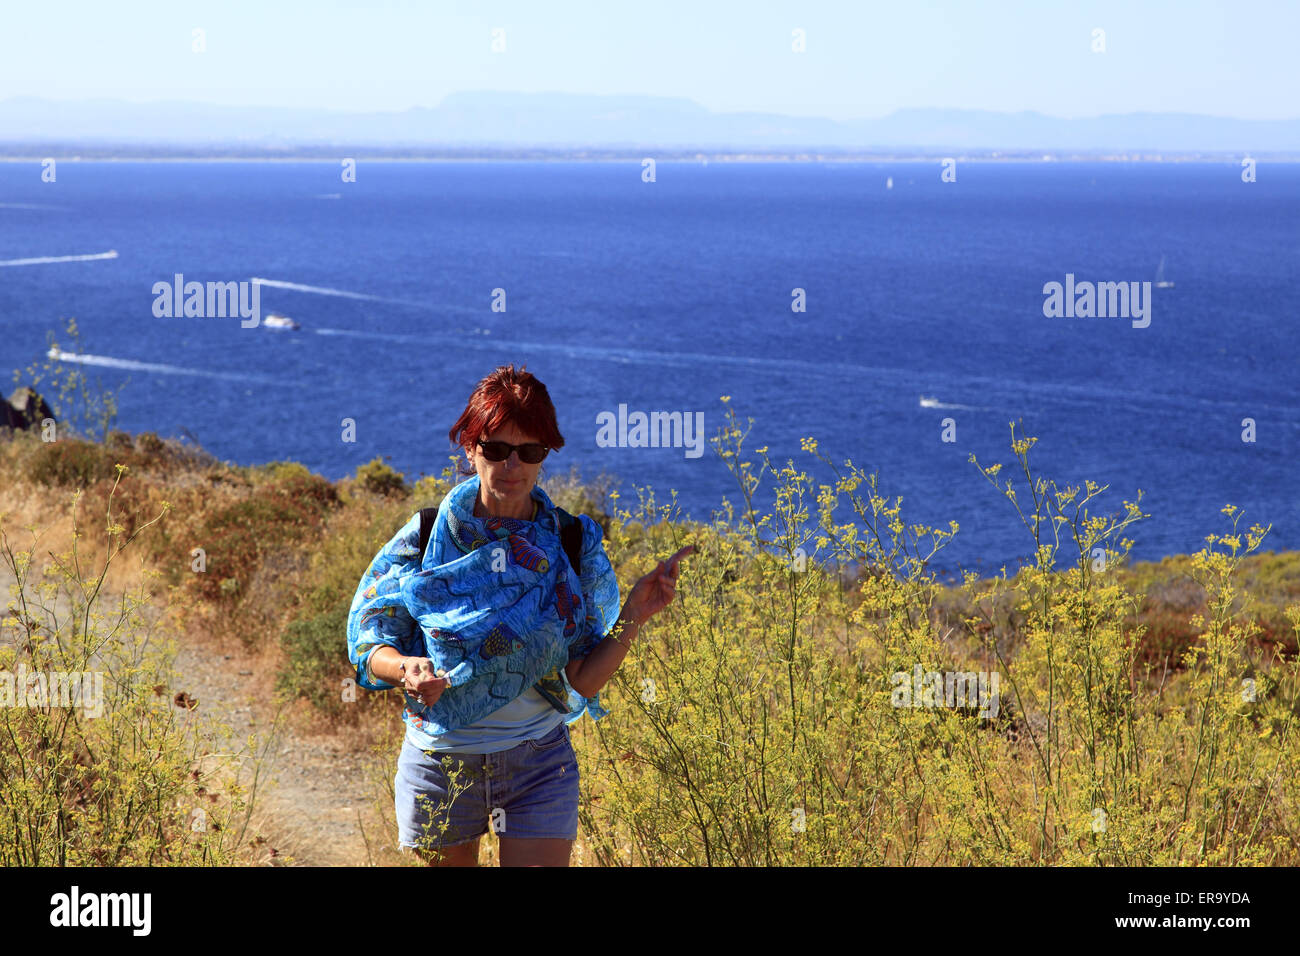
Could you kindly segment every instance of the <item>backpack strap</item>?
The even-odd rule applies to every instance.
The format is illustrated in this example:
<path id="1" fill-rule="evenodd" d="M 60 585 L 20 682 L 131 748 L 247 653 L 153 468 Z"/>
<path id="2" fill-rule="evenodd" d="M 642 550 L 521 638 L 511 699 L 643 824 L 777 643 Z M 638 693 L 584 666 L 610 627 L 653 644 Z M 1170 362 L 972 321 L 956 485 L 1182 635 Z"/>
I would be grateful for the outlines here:
<path id="1" fill-rule="evenodd" d="M 560 535 L 563 548 L 575 573 L 581 575 L 581 558 L 583 547 L 583 528 L 581 522 L 573 515 L 556 506 L 559 517 L 561 530 Z"/>
<path id="2" fill-rule="evenodd" d="M 581 522 L 573 515 L 557 507 L 561 530 L 560 535 L 563 548 L 576 575 L 581 575 L 581 559 L 583 547 L 583 528 Z M 420 525 L 418 563 L 422 564 L 424 555 L 440 506 L 428 507 L 420 509 Z"/>
<path id="3" fill-rule="evenodd" d="M 438 506 L 422 508 L 420 514 L 419 550 L 417 560 L 417 567 L 422 564 L 424 555 L 440 505 Z"/>

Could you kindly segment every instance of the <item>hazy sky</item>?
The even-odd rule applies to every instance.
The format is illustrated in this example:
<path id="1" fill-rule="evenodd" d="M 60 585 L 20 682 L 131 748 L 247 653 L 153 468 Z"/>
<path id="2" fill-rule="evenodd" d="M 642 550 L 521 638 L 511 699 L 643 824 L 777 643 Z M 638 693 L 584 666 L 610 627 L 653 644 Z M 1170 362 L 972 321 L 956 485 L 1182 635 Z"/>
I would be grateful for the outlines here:
<path id="1" fill-rule="evenodd" d="M 1138 111 L 1192 112 L 1246 118 L 1300 117 L 1300 0 L 1074 2 L 1070 0 L 892 0 L 742 0 L 483 0 L 81 0 L 0 0 L 0 97 L 184 99 L 230 104 L 389 110 L 435 105 L 450 91 L 485 90 L 632 93 L 689 97 L 711 110 L 776 112 L 838 119 L 881 116 L 901 107 L 932 107 L 1031 110 L 1067 117 Z M 806 30 L 806 53 L 791 52 L 793 29 Z M 505 53 L 491 51 L 493 28 L 505 30 Z M 1093 28 L 1105 30 L 1105 53 L 1092 53 Z M 206 53 L 192 52 L 194 28 L 205 30 Z"/>

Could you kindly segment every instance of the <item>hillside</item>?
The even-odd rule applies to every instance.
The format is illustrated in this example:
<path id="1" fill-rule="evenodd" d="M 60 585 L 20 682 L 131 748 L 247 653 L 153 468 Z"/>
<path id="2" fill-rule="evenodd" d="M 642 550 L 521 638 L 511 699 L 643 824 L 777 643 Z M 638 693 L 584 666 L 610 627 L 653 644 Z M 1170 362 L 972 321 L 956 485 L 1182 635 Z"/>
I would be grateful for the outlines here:
<path id="1" fill-rule="evenodd" d="M 674 604 L 648 627 L 604 693 L 611 716 L 572 728 L 583 771 L 582 829 L 575 864 L 760 864 L 1295 863 L 1300 843 L 1297 648 L 1300 625 L 1300 554 L 1263 552 L 1258 533 L 1235 528 L 1229 513 L 1214 551 L 1128 567 L 1123 556 L 1124 516 L 1077 520 L 1078 539 L 1051 546 L 1017 575 L 946 586 L 929 576 L 923 559 L 950 532 L 906 527 L 895 503 L 858 472 L 819 494 L 805 474 L 776 468 L 783 510 L 767 517 L 734 512 L 731 526 L 690 523 L 649 493 L 635 510 L 573 474 L 546 485 L 557 505 L 596 516 L 623 588 L 684 542 L 698 545 Z M 450 476 L 410 484 L 378 460 L 333 483 L 290 461 L 240 468 L 176 441 L 112 431 L 100 442 L 0 431 L 0 526 L 10 556 L 31 542 L 22 527 L 47 528 L 27 567 L 11 557 L 7 585 L 25 572 L 25 601 L 37 591 L 31 570 L 70 546 L 74 493 L 82 570 L 115 558 L 102 592 L 117 597 L 145 584 L 151 606 L 175 622 L 179 656 L 162 700 L 175 712 L 210 712 L 235 726 L 231 740 L 281 721 L 275 748 L 282 781 L 262 796 L 254 833 L 239 849 L 245 862 L 392 863 L 391 776 L 401 728 L 393 694 L 346 693 L 345 620 L 355 588 L 374 553 L 418 507 L 439 501 Z M 1000 676 L 1000 700 L 939 701 L 899 703 L 897 674 L 976 672 Z M 0 640 L 0 671 L 9 668 L 40 631 L 12 595 Z M 734 427 L 720 446 L 743 487 L 753 456 Z M 13 836 L 0 823 L 0 858 L 9 863 Z M 1082 500 L 1073 493 L 1056 501 L 1061 515 Z M 1012 451 L 1027 463 L 1030 441 Z M 35 718 L 0 709 L 9 721 Z M 257 743 L 241 757 L 252 767 Z"/>

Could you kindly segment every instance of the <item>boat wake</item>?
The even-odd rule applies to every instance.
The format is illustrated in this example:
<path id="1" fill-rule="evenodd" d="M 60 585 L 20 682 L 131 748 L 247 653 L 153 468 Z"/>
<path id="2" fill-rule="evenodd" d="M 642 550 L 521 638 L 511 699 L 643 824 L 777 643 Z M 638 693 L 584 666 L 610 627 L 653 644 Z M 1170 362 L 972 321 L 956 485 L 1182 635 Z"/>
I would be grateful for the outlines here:
<path id="1" fill-rule="evenodd" d="M 121 369 L 153 372 L 161 374 L 180 375 L 248 382 L 272 385 L 293 385 L 289 382 L 240 373 L 224 372 L 191 368 L 83 353 L 78 353 L 52 348 L 47 351 L 47 357 L 62 362 Z"/>
<path id="2" fill-rule="evenodd" d="M 455 347 L 491 353 L 494 358 L 518 355 L 520 351 L 616 365 L 714 370 L 725 367 L 842 378 L 858 385 L 867 380 L 880 390 L 881 407 L 898 407 L 897 403 L 909 401 L 918 378 L 928 374 L 912 368 L 895 368 L 816 360 L 600 346 L 562 340 L 543 342 L 510 338 L 491 330 L 443 328 L 439 334 L 454 337 Z M 1050 403 L 1110 409 L 1117 400 L 1130 401 L 1135 409 L 1162 406 L 1184 407 L 1190 404 L 1237 409 L 1238 400 L 1196 398 L 1182 393 L 1147 392 L 1096 385 L 1070 385 L 1055 381 L 1030 381 L 988 376 L 959 375 L 946 377 L 946 386 L 995 401 L 993 406 L 975 406 L 941 401 L 933 396 L 920 396 L 919 407 L 942 410 L 992 411 L 1000 409 L 1018 413 Z M 313 328 L 315 334 L 413 346 L 417 352 L 430 346 L 429 336 L 355 329 Z M 1300 416 L 1300 407 L 1256 402 L 1251 406 L 1280 412 L 1294 419 Z"/>
<path id="3" fill-rule="evenodd" d="M 498 338 L 484 329 L 475 329 L 483 338 L 457 338 L 457 346 L 500 353 L 504 350 L 521 349 L 575 359 L 583 359 L 630 365 L 657 365 L 665 367 L 712 368 L 727 366 L 748 369 L 767 369 L 786 372 L 814 372 L 822 374 L 838 371 L 857 376 L 884 376 L 906 374 L 900 371 L 856 365 L 809 360 L 677 351 L 672 352 L 638 348 L 624 348 L 583 345 L 573 342 L 544 342 Z M 314 330 L 317 334 L 410 344 L 425 347 L 430 344 L 427 336 L 359 330 L 320 328 Z"/>
<path id="4" fill-rule="evenodd" d="M 971 406 L 963 404 L 939 402 L 936 398 L 921 396 L 919 403 L 920 407 L 927 408 L 961 410 L 967 410 L 986 411 L 991 409 L 984 407 Z"/>
<path id="5" fill-rule="evenodd" d="M 92 261 L 114 259 L 118 258 L 117 250 L 111 250 L 107 252 L 94 254 L 67 256 L 39 257 L 32 258 L 5 260 L 0 260 L 0 267 L 10 267 L 58 263 Z"/>
<path id="6" fill-rule="evenodd" d="M 362 293 L 277 280 L 254 277 L 249 280 L 259 285 L 293 291 L 364 301 L 369 301 L 425 308 L 429 308 L 427 304 L 389 298 Z"/>
<path id="7" fill-rule="evenodd" d="M 16 209 L 46 211 L 63 211 L 65 207 L 56 206 L 32 203 L 16 203 L 0 202 L 0 209 Z"/>

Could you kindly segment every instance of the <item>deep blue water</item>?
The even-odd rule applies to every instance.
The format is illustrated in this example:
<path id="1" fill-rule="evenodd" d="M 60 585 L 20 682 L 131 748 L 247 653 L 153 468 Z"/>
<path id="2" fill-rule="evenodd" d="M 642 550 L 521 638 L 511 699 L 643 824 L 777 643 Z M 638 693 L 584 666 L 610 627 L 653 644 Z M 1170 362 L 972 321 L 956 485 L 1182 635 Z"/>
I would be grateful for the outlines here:
<path id="1" fill-rule="evenodd" d="M 446 435 L 475 382 L 499 362 L 524 362 L 549 386 L 567 443 L 547 467 L 619 474 L 626 503 L 635 483 L 677 493 L 686 511 L 702 519 L 737 488 L 710 447 L 693 459 L 678 448 L 597 448 L 595 416 L 606 409 L 702 411 L 709 437 L 723 425 L 723 393 L 742 417 L 755 418 L 750 444 L 804 464 L 799 436 L 816 435 L 825 451 L 880 472 L 883 490 L 903 496 L 906 520 L 962 526 L 947 560 L 990 571 L 1033 550 L 1020 520 L 966 459 L 1010 462 L 1008 422 L 1023 418 L 1039 469 L 1061 482 L 1108 482 L 1107 511 L 1142 488 L 1150 518 L 1131 529 L 1139 559 L 1195 550 L 1225 526 L 1218 510 L 1231 501 L 1272 529 L 1272 548 L 1300 548 L 1300 313 L 1300 165 L 1263 165 L 1250 185 L 1234 164 L 960 164 L 957 183 L 941 183 L 938 164 L 659 164 L 657 183 L 642 183 L 640 163 L 361 163 L 353 184 L 331 163 L 59 163 L 55 183 L 42 183 L 39 164 L 0 162 L 0 372 L 41 361 L 49 332 L 75 316 L 87 355 L 168 366 L 168 370 L 84 366 L 107 387 L 126 380 L 117 427 L 174 434 L 185 427 L 216 455 L 242 464 L 292 458 L 333 479 L 382 454 L 409 477 L 441 471 L 450 453 Z M 304 324 L 297 334 L 241 327 L 235 318 L 155 318 L 153 285 L 178 273 L 198 282 L 262 278 L 351 294 L 262 287 L 262 313 L 283 312 Z M 1151 280 L 1162 255 L 1174 288 L 1156 290 L 1149 329 L 1122 318 L 1045 318 L 1043 284 L 1072 274 L 1091 281 Z M 114 258 L 14 266 L 12 260 L 107 253 Z M 356 444 L 340 441 L 342 418 L 357 420 Z M 807 313 L 790 311 L 793 288 L 807 289 Z M 492 289 L 506 289 L 507 312 L 491 312 Z M 941 420 L 955 420 L 957 442 L 941 442 Z M 1256 420 L 1257 442 L 1241 441 L 1244 417 Z"/>

